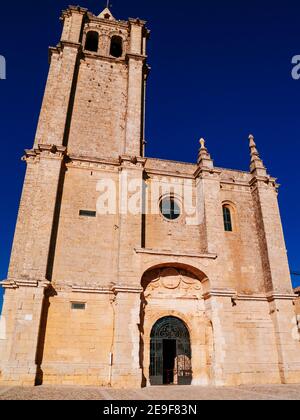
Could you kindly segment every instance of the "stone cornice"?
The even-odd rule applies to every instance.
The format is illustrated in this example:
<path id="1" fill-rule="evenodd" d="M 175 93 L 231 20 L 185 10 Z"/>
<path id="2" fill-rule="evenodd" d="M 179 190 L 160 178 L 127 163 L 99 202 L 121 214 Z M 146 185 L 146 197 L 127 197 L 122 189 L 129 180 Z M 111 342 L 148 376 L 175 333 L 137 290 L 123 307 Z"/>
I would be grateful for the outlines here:
<path id="1" fill-rule="evenodd" d="M 119 157 L 119 164 L 123 167 L 129 168 L 142 169 L 144 168 L 147 161 L 147 160 L 148 159 L 139 157 L 126 155 L 123 155 Z"/>
<path id="2" fill-rule="evenodd" d="M 259 176 L 255 176 L 250 180 L 249 185 L 252 187 L 256 186 L 259 184 L 264 184 L 269 186 L 270 185 L 275 188 L 279 188 L 280 186 L 277 182 L 277 178 L 269 177 L 271 176 L 263 177 Z"/>
<path id="3" fill-rule="evenodd" d="M 134 24 L 140 26 L 145 26 L 147 23 L 147 21 L 137 18 L 129 18 L 128 21 L 132 24 Z"/>
<path id="4" fill-rule="evenodd" d="M 91 22 L 98 23 L 99 25 L 99 22 L 104 23 L 108 26 L 116 27 L 115 26 L 121 27 L 128 30 L 129 24 L 130 23 L 124 20 L 113 20 L 101 18 L 94 15 L 93 13 L 89 12 L 87 13 L 88 21 Z"/>
<path id="5" fill-rule="evenodd" d="M 233 181 L 223 179 L 223 181 L 221 178 L 220 183 L 221 185 L 225 185 L 238 186 L 248 187 L 249 189 L 249 183 L 247 182 L 237 180 Z"/>
<path id="6" fill-rule="evenodd" d="M 78 50 L 82 49 L 82 45 L 80 43 L 70 42 L 72 41 L 61 40 L 58 45 L 57 47 L 58 49 L 62 49 L 66 47 L 68 47 L 73 48 Z"/>
<path id="7" fill-rule="evenodd" d="M 119 159 L 109 159 L 90 157 L 78 156 L 74 155 L 70 154 L 72 155 L 68 155 L 68 163 L 83 167 L 84 168 L 88 168 L 95 167 L 95 168 L 99 167 L 103 165 L 109 165 L 115 167 L 119 167 L 120 165 Z"/>
<path id="8" fill-rule="evenodd" d="M 40 158 L 53 159 L 58 159 L 63 160 L 67 153 L 67 151 L 66 147 L 62 146 L 51 145 L 45 144 L 39 144 L 37 148 L 31 149 L 26 149 L 25 152 L 25 156 L 23 156 L 22 160 L 26 161 L 35 160 Z"/>
<path id="9" fill-rule="evenodd" d="M 121 286 L 115 285 L 112 290 L 116 295 L 120 293 L 140 294 L 144 291 L 143 290 L 140 286 L 140 288 L 136 287 L 127 286 L 119 285 Z"/>
<path id="10" fill-rule="evenodd" d="M 266 297 L 269 302 L 272 302 L 278 300 L 295 300 L 298 296 L 295 294 L 284 293 L 276 292 L 269 292 Z"/>
<path id="11" fill-rule="evenodd" d="M 218 179 L 222 172 L 221 170 L 214 168 L 198 167 L 195 172 L 194 175 L 195 178 L 199 178 L 197 177 L 204 178 L 208 178 L 212 179 L 211 177 L 212 175 L 216 175 L 218 177 Z"/>
<path id="12" fill-rule="evenodd" d="M 140 287 L 135 287 L 128 285 L 113 285 L 106 287 L 90 286 L 82 285 L 84 286 L 76 285 L 72 285 L 72 293 L 92 294 L 115 295 L 122 293 L 137 294 L 141 294 L 144 290 Z M 35 288 L 41 288 L 47 289 L 51 286 L 51 282 L 44 280 L 41 281 L 32 279 L 8 279 L 1 282 L 0 281 L 0 285 L 5 289 L 17 289 L 22 287 Z"/>
<path id="13" fill-rule="evenodd" d="M 83 59 L 94 59 L 104 61 L 106 61 L 110 63 L 126 65 L 127 63 L 125 58 L 124 57 L 118 58 L 116 58 L 108 56 L 101 55 L 97 53 L 93 52 L 89 52 L 84 50 L 83 49 L 82 54 Z"/>
<path id="14" fill-rule="evenodd" d="M 268 300 L 266 296 L 267 295 L 261 294 L 255 294 L 251 295 L 243 294 L 237 294 L 235 298 L 234 296 L 234 300 L 239 301 L 262 301 L 267 302 Z"/>
<path id="15" fill-rule="evenodd" d="M 212 297 L 218 297 L 231 298 L 234 303 L 241 301 L 249 301 L 266 302 L 270 302 L 278 300 L 287 300 L 292 301 L 296 299 L 298 295 L 292 294 L 277 293 L 259 294 L 239 294 L 236 290 L 224 289 L 220 289 L 216 288 L 207 291 L 203 296 L 205 300 L 206 300 Z"/>
<path id="16" fill-rule="evenodd" d="M 1 287 L 5 289 L 17 289 L 18 287 L 15 281 L 11 280 L 4 280 L 0 282 Z"/>
<path id="17" fill-rule="evenodd" d="M 157 255 L 166 256 L 181 257 L 185 257 L 203 259 L 209 259 L 216 260 L 218 256 L 216 255 L 218 254 L 206 254 L 190 252 L 178 252 L 170 250 L 171 251 L 165 250 L 154 249 L 138 248 L 140 249 L 135 249 L 135 253 L 140 254 Z"/>
<path id="18" fill-rule="evenodd" d="M 67 148 L 64 146 L 59 145 L 43 144 L 39 144 L 37 149 L 35 149 L 36 153 L 49 152 L 47 153 L 56 154 L 65 155 L 67 151 Z"/>
<path id="19" fill-rule="evenodd" d="M 77 166 L 86 169 L 95 169 L 99 168 L 100 169 L 104 166 L 120 167 L 136 169 L 143 169 L 147 161 L 146 158 L 137 157 L 124 155 L 119 157 L 119 159 L 107 158 L 84 157 L 84 156 L 69 155 L 67 152 L 67 148 L 63 146 L 48 145 L 44 144 L 39 144 L 37 148 L 25 150 L 25 155 L 23 158 L 23 160 L 35 159 L 40 157 L 51 158 L 66 158 L 67 165 Z"/>
<path id="20" fill-rule="evenodd" d="M 146 62 L 147 58 L 148 57 L 143 55 L 131 53 L 127 53 L 126 55 L 126 59 L 128 62 L 131 58 L 132 59 L 136 61 L 139 61 Z"/>
<path id="21" fill-rule="evenodd" d="M 72 292 L 74 293 L 93 294 L 112 295 L 116 295 L 120 293 L 130 293 L 139 294 L 143 292 L 143 289 L 139 287 L 134 287 L 126 285 L 113 285 L 105 287 L 91 286 L 86 285 L 82 286 L 78 285 L 72 285 Z"/>
<path id="22" fill-rule="evenodd" d="M 202 295 L 205 300 L 212 298 L 213 297 L 219 297 L 232 298 L 232 299 L 237 297 L 237 293 L 235 290 L 227 289 L 219 289 L 215 288 L 217 289 L 211 289 Z"/>
<path id="23" fill-rule="evenodd" d="M 151 168 L 151 169 L 146 168 L 146 173 L 150 175 L 162 176 L 166 176 L 176 178 L 189 179 L 193 180 L 195 179 L 193 175 L 185 173 L 172 171 L 164 170 L 157 169 L 157 170 Z"/>
<path id="24" fill-rule="evenodd" d="M 60 20 L 63 21 L 67 18 L 72 16 L 72 13 L 83 14 L 81 15 L 86 15 L 88 11 L 88 9 L 80 7 L 81 6 L 69 6 L 69 8 L 65 10 L 63 10 L 61 15 Z"/>
<path id="25" fill-rule="evenodd" d="M 96 287 L 81 286 L 73 285 L 72 288 L 72 292 L 77 293 L 97 294 L 113 294 L 113 290 L 109 288 L 101 288 L 94 286 Z"/>
<path id="26" fill-rule="evenodd" d="M 50 64 L 52 56 L 52 55 L 57 54 L 55 55 L 60 55 L 65 47 L 74 48 L 78 50 L 79 51 L 77 52 L 82 51 L 82 46 L 80 43 L 76 43 L 64 40 L 61 40 L 57 46 L 55 47 L 49 47 L 48 52 L 48 60 Z"/>
<path id="27" fill-rule="evenodd" d="M 182 172 L 170 171 L 167 170 L 150 168 L 150 169 L 146 168 L 146 172 L 150 175 L 165 176 L 176 178 L 187 179 L 195 180 L 196 179 L 204 179 L 202 178 L 209 179 L 214 179 L 207 176 L 198 177 L 198 173 L 192 174 Z M 228 186 L 247 187 L 249 190 L 249 182 L 240 180 L 219 179 L 217 180 L 219 181 L 221 186 Z M 210 171 L 206 171 L 206 173 L 212 174 L 212 172 Z M 219 172 L 213 171 L 218 175 L 219 175 Z"/>
<path id="28" fill-rule="evenodd" d="M 85 8 L 79 6 L 71 5 L 67 9 L 62 12 L 63 16 L 65 14 L 70 14 L 68 13 L 73 12 L 81 14 L 85 14 L 89 11 L 87 10 L 89 9 Z"/>
<path id="29" fill-rule="evenodd" d="M 299 298 L 297 294 L 271 292 L 267 294 L 239 294 L 235 289 L 213 288 L 203 294 L 203 299 L 207 300 L 214 297 L 230 298 L 235 305 L 240 301 L 274 302 L 279 300 L 292 301 Z M 140 287 L 136 287 L 128 285 L 112 285 L 108 287 L 88 286 L 72 285 L 72 293 L 92 294 L 115 295 L 122 293 L 137 294 L 141 294 L 144 290 Z M 7 279 L 0 282 L 0 286 L 5 289 L 32 288 L 38 288 L 49 289 L 51 286 L 51 282 L 47 280 L 23 279 Z M 207 257 L 211 259 L 211 256 Z"/>
<path id="30" fill-rule="evenodd" d="M 45 289 L 47 289 L 51 284 L 48 280 L 44 280 L 24 279 L 8 279 L 1 282 L 0 283 L 1 286 L 5 289 L 16 289 L 21 287 L 25 287 L 34 288 L 41 287 Z"/>

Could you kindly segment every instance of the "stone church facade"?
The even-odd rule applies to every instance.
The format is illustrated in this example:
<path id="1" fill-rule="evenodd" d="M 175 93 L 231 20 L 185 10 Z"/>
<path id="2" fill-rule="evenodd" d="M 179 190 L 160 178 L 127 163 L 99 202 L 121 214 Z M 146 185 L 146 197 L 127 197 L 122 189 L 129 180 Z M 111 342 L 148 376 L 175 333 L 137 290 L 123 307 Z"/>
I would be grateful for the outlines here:
<path id="1" fill-rule="evenodd" d="M 275 179 L 269 176 L 257 150 L 254 138 L 250 136 L 250 172 L 216 168 L 203 139 L 194 165 L 145 157 L 144 123 L 146 82 L 149 71 L 146 48 L 149 35 L 145 22 L 138 19 L 117 21 L 107 8 L 97 17 L 84 8 L 70 6 L 62 15 L 63 31 L 60 43 L 50 50 L 50 68 L 34 146 L 24 156 L 27 167 L 8 276 L 2 285 L 5 289 L 3 313 L 6 329 L 5 339 L 0 340 L 0 384 L 76 384 L 121 387 L 136 387 L 162 384 L 225 385 L 300 382 L 300 346 L 295 307 L 296 296 L 293 292 L 277 198 L 278 186 Z M 115 189 L 116 211 L 101 212 L 99 201 L 103 179 Z M 135 197 L 139 211 L 129 210 L 125 198 L 128 192 Z M 158 193 L 150 195 L 146 191 L 159 184 Z M 187 196 L 177 193 L 181 186 L 186 186 Z M 135 189 L 127 185 L 142 186 Z"/>

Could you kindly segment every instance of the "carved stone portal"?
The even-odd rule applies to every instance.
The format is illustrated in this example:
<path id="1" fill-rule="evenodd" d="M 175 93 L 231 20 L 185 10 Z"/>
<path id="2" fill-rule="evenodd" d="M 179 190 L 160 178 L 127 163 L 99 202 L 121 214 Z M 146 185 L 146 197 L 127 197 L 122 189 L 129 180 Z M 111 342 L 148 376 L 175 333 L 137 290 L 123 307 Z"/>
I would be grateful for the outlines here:
<path id="1" fill-rule="evenodd" d="M 198 297 L 202 296 L 202 285 L 199 279 L 193 274 L 183 269 L 175 268 L 162 268 L 158 269 L 155 269 L 145 274 L 143 280 L 143 285 L 145 292 L 145 298 L 152 296 L 163 294 L 175 294 L 184 297 Z"/>

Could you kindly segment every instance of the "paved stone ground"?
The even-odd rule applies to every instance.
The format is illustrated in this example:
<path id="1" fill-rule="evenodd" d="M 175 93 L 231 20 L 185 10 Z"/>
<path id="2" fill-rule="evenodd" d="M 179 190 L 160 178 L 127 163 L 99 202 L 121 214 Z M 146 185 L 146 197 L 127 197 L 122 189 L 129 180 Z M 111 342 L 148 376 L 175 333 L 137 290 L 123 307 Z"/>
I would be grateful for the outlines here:
<path id="1" fill-rule="evenodd" d="M 154 387 L 137 390 L 117 390 L 104 388 L 57 386 L 44 386 L 28 388 L 15 387 L 11 388 L 0 387 L 0 400 L 105 400 L 109 401 L 118 400 L 131 400 L 135 401 L 140 400 L 300 400 L 300 383 L 299 385 L 257 386 L 227 387 L 229 388 L 201 387 Z"/>

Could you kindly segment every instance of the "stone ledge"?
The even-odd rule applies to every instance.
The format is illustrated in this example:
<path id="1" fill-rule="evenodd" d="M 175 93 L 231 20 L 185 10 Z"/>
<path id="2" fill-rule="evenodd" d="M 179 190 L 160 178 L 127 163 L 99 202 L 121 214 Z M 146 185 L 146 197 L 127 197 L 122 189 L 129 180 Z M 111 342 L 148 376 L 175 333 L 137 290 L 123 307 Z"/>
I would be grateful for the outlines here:
<path id="1" fill-rule="evenodd" d="M 141 248 L 135 248 L 135 252 L 138 254 L 160 255 L 164 256 L 185 257 L 196 258 L 207 259 L 211 259 L 216 260 L 218 256 L 216 255 L 218 254 L 205 254 L 190 252 L 176 252 L 169 250 L 165 250 Z"/>
<path id="2" fill-rule="evenodd" d="M 110 288 L 103 288 L 84 286 L 79 286 L 73 285 L 72 288 L 72 292 L 76 293 L 97 294 L 103 294 L 116 295 L 119 293 L 128 293 L 141 294 L 143 291 L 143 289 L 135 287 L 119 285 L 115 285 Z"/>
<path id="3" fill-rule="evenodd" d="M 50 282 L 46 280 L 42 280 L 26 279 L 15 279 L 17 280 L 12 279 L 8 279 L 0 282 L 0 285 L 5 289 L 16 289 L 22 287 L 28 287 L 33 288 L 42 287 L 46 289 L 50 286 Z"/>
<path id="4" fill-rule="evenodd" d="M 147 174 L 151 175 L 162 176 L 168 176 L 176 178 L 189 179 L 193 180 L 195 179 L 193 175 L 187 173 L 183 173 L 178 171 L 174 171 L 159 169 L 151 169 L 146 168 L 146 170 Z"/>
<path id="5" fill-rule="evenodd" d="M 147 60 L 147 56 L 134 53 L 127 53 L 126 56 L 126 60 L 134 59 L 135 60 L 145 62 Z"/>
<path id="6" fill-rule="evenodd" d="M 261 294 L 255 294 L 251 295 L 243 294 L 237 294 L 234 299 L 237 301 L 250 301 L 248 300 L 257 301 L 262 301 L 267 302 L 268 300 L 266 296 L 267 295 Z"/>
<path id="7" fill-rule="evenodd" d="M 272 293 L 266 294 L 255 294 L 251 295 L 243 294 L 238 294 L 237 291 L 228 289 L 212 289 L 203 294 L 204 299 L 208 299 L 211 297 L 227 297 L 231 298 L 234 302 L 243 301 L 271 302 L 277 300 L 295 300 L 297 297 L 297 295 L 289 294 Z"/>
<path id="8" fill-rule="evenodd" d="M 97 294 L 113 294 L 113 292 L 111 289 L 107 288 L 88 287 L 82 286 L 74 286 L 76 285 L 72 286 L 72 292 L 76 293 L 80 293 Z"/>
<path id="9" fill-rule="evenodd" d="M 203 294 L 203 298 L 206 300 L 212 297 L 222 297 L 235 298 L 236 300 L 237 296 L 237 292 L 235 290 L 227 289 L 212 289 Z"/>
<path id="10" fill-rule="evenodd" d="M 295 300 L 298 296 L 295 294 L 285 293 L 271 292 L 266 295 L 266 296 L 269 302 L 275 301 L 278 300 Z"/>

